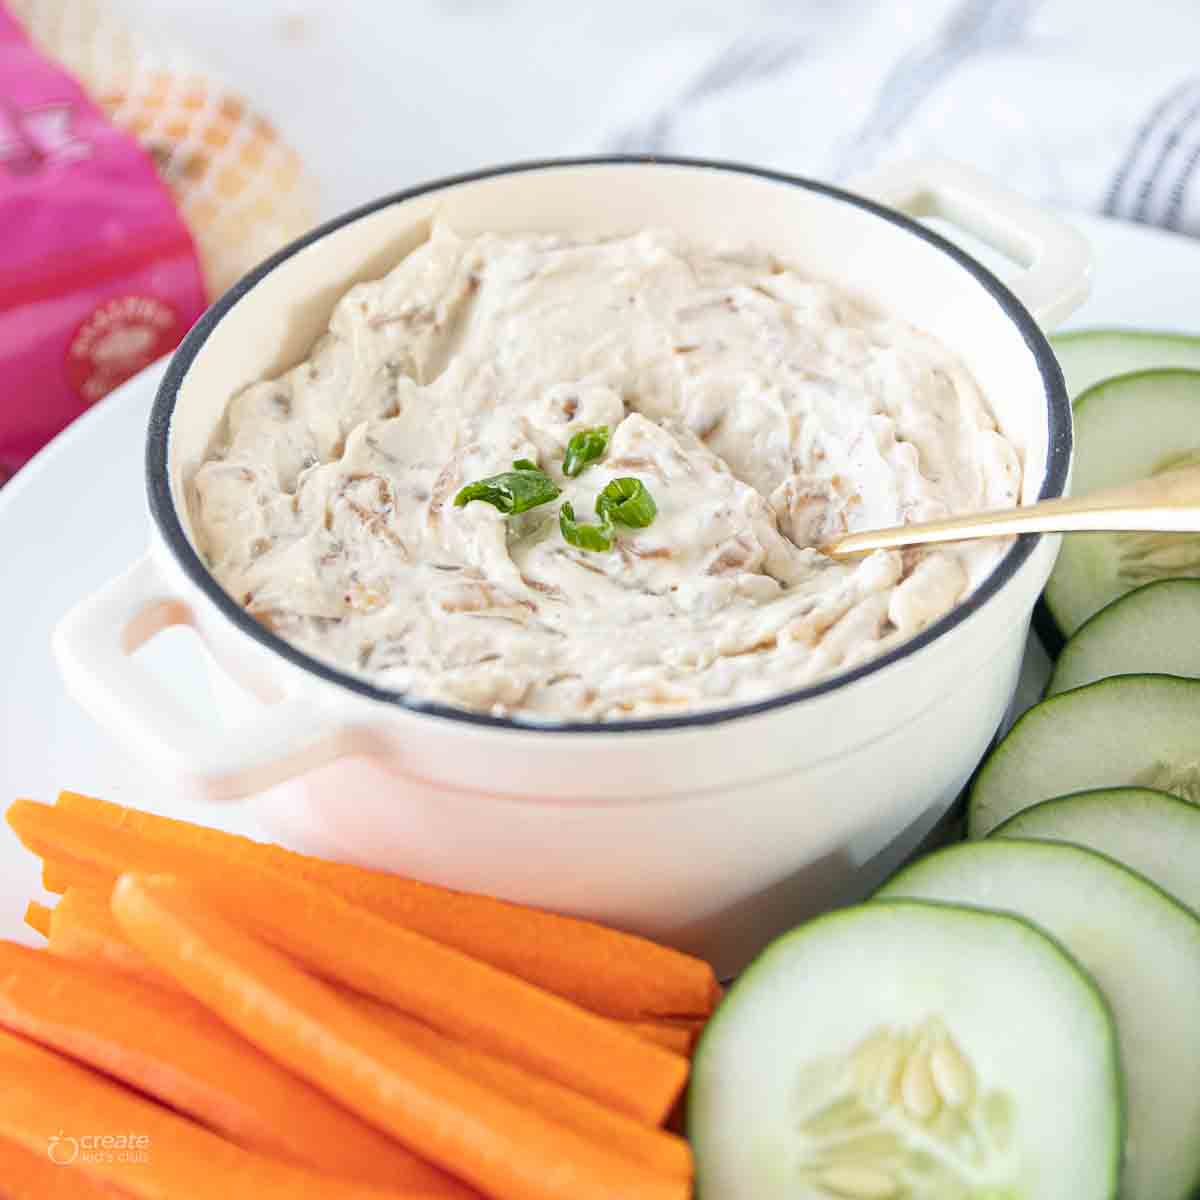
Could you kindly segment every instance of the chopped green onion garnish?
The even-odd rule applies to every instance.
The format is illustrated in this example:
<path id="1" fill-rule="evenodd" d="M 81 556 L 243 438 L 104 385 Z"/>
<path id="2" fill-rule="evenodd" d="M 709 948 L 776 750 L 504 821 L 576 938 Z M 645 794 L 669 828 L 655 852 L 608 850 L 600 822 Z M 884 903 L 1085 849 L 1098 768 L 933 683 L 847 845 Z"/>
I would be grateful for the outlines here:
<path id="1" fill-rule="evenodd" d="M 521 470 L 536 471 L 540 470 L 536 463 L 528 459 L 514 460 L 513 465 L 514 470 Z"/>
<path id="2" fill-rule="evenodd" d="M 457 493 L 453 504 L 460 507 L 478 499 L 490 504 L 506 515 L 525 512 L 555 499 L 562 492 L 558 486 L 529 460 L 518 460 L 514 464 L 515 470 L 503 473 L 468 484 Z"/>
<path id="3" fill-rule="evenodd" d="M 561 533 L 566 541 L 574 547 L 588 551 L 601 552 L 611 550 L 613 543 L 611 525 L 606 521 L 599 525 L 577 522 L 572 505 L 568 501 L 561 506 L 559 520 Z"/>
<path id="4" fill-rule="evenodd" d="M 568 442 L 563 463 L 563 472 L 568 477 L 576 477 L 591 463 L 601 458 L 607 449 L 610 433 L 609 427 L 601 426 L 584 430 L 574 435 Z"/>
<path id="5" fill-rule="evenodd" d="M 603 489 L 596 501 L 596 511 L 605 523 L 615 523 L 636 528 L 645 528 L 653 522 L 657 513 L 657 505 L 641 480 L 633 477 L 622 477 L 613 480 Z"/>

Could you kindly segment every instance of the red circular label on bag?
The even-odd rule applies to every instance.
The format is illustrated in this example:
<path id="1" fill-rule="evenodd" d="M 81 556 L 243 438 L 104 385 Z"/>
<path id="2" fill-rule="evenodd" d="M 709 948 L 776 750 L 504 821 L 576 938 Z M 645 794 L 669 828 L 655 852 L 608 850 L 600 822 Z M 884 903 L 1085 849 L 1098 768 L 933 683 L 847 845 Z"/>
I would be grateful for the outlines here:
<path id="1" fill-rule="evenodd" d="M 173 307 L 155 296 L 131 295 L 107 300 L 81 323 L 71 338 L 66 358 L 66 374 L 73 388 L 86 403 L 92 404 L 176 346 L 184 331 L 178 313 Z"/>

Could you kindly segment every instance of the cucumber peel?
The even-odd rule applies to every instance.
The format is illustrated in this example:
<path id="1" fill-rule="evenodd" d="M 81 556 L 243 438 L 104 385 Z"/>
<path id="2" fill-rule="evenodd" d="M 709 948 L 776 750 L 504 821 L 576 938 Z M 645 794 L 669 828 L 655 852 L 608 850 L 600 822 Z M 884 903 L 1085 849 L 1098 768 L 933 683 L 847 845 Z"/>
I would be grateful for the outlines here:
<path id="1" fill-rule="evenodd" d="M 1200 337 L 1175 332 L 1138 330 L 1111 327 L 1074 330 L 1056 334 L 1049 339 L 1063 371 L 1069 395 L 1074 399 L 1094 385 L 1115 376 L 1155 368 L 1200 368 Z"/>
<path id="2" fill-rule="evenodd" d="M 1110 1009 L 1095 983 L 1062 948 L 1021 919 L 937 904 L 877 901 L 820 916 L 774 942 L 739 978 L 706 1028 L 696 1053 L 688 1104 L 688 1130 L 695 1155 L 700 1200 L 957 1200 L 1050 1200 L 1062 1197 L 1100 1200 L 1116 1196 L 1123 1128 L 1121 1076 Z"/>
<path id="3" fill-rule="evenodd" d="M 1148 880 L 1108 858 L 1072 845 L 991 838 L 937 851 L 903 870 L 881 890 L 880 895 L 967 905 L 1020 915 L 1054 938 L 1092 974 L 1108 999 L 1115 1017 L 1127 1089 L 1127 1141 L 1121 1195 L 1132 1200 L 1191 1200 L 1200 1185 L 1200 1104 L 1200 1006 L 1200 922 L 1192 912 Z"/>
<path id="4" fill-rule="evenodd" d="M 1136 787 L 1086 791 L 1046 801 L 1020 812 L 993 830 L 989 836 L 1064 842 L 1102 853 L 1147 878 L 1197 914 L 1200 908 L 1200 807 L 1163 792 Z"/>
<path id="5" fill-rule="evenodd" d="M 1084 622 L 1061 651 L 1046 691 L 1050 696 L 1118 674 L 1159 673 L 1200 678 L 1200 579 L 1167 579 L 1147 584 L 1117 599 Z"/>
<path id="6" fill-rule="evenodd" d="M 1200 463 L 1200 371 L 1167 369 L 1143 371 L 1107 380 L 1085 391 L 1075 402 L 1075 467 L 1072 490 L 1080 496 L 1101 488 L 1131 482 L 1175 468 Z M 1077 533 L 1064 535 L 1062 549 L 1044 593 L 1045 603 L 1062 633 L 1069 638 L 1091 615 L 1134 588 L 1161 578 L 1200 577 L 1200 535 L 1149 533 Z"/>
<path id="7" fill-rule="evenodd" d="M 1169 792 L 1184 799 L 1200 799 L 1200 681 L 1163 675 L 1120 675 L 1052 696 L 1024 713 L 980 768 L 968 795 L 968 837 L 979 839 L 1015 813 L 1047 799 L 1093 788 L 1136 786 Z"/>

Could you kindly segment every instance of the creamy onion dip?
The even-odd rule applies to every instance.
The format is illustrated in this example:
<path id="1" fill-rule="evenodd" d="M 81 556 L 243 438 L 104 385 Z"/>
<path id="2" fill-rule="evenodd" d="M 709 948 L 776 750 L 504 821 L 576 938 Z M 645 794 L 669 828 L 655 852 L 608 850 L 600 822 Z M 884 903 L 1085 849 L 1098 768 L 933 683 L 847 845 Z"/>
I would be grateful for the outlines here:
<path id="1" fill-rule="evenodd" d="M 602 721 L 728 706 L 803 686 L 870 659 L 922 630 L 980 584 L 1005 547 L 989 541 L 833 562 L 814 547 L 837 533 L 1018 502 L 1021 462 L 968 372 L 939 341 L 758 249 L 695 245 L 667 230 L 591 239 L 541 235 L 463 237 L 441 226 L 386 277 L 350 288 L 306 362 L 233 397 L 209 455 L 189 482 L 188 504 L 198 547 L 221 586 L 264 624 L 313 656 L 389 689 L 467 709 L 544 721 Z M 592 553 L 566 543 L 557 523 L 562 501 L 591 521 L 596 495 L 617 476 L 642 480 L 658 507 L 648 528 L 617 529 L 612 550 Z M 515 459 L 530 459 L 563 490 L 556 501 L 509 518 L 484 501 L 453 505 L 463 485 L 510 469 Z M 573 479 L 562 474 L 563 454 L 572 435 L 603 425 L 612 431 L 605 455 Z"/>

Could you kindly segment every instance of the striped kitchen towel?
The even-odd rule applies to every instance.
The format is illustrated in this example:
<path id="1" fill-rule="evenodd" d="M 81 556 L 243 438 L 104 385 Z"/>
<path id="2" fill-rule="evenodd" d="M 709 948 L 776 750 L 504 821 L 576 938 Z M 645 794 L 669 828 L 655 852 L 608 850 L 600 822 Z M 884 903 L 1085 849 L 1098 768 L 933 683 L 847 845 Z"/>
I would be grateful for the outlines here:
<path id="1" fill-rule="evenodd" d="M 891 159 L 941 154 L 969 162 L 1048 202 L 1200 235 L 1200 0 L 925 0 L 785 0 L 746 4 L 746 31 L 726 40 L 683 33 L 628 65 L 618 109 L 591 143 L 593 149 L 733 158 L 825 178 L 842 179 Z"/>

